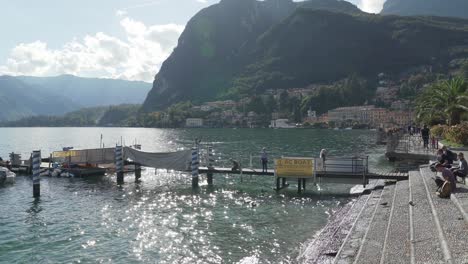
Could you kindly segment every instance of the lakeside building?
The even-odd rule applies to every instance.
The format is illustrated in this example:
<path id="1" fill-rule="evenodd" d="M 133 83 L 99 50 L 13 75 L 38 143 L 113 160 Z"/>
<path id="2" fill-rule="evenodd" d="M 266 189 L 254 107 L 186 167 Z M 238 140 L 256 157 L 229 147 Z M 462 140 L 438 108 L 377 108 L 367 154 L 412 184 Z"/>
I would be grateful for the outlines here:
<path id="1" fill-rule="evenodd" d="M 375 127 L 405 126 L 413 122 L 414 118 L 414 113 L 410 111 L 404 111 L 400 110 L 394 111 L 382 108 L 377 108 L 372 105 L 367 106 L 362 106 L 342 107 L 331 110 L 328 113 L 328 122 L 333 122 L 337 124 L 340 124 L 352 122 L 360 124 L 366 124 Z"/>
<path id="2" fill-rule="evenodd" d="M 270 128 L 295 128 L 295 126 L 290 124 L 288 119 L 277 119 L 275 120 L 271 120 Z"/>
<path id="3" fill-rule="evenodd" d="M 375 109 L 375 106 L 371 105 L 367 106 L 360 106 L 342 107 L 338 108 L 328 111 L 328 116 L 329 122 L 340 123 L 352 121 L 350 122 L 356 122 L 361 124 L 365 124 L 370 123 L 371 110 Z"/>
<path id="4" fill-rule="evenodd" d="M 203 119 L 201 118 L 187 118 L 186 121 L 186 127 L 189 128 L 196 128 L 203 127 Z"/>

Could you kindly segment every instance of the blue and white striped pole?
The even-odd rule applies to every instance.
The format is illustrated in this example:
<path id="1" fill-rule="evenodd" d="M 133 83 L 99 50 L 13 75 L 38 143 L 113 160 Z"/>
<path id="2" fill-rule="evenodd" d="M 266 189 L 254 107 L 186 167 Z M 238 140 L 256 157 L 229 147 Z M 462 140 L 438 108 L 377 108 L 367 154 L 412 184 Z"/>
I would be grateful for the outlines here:
<path id="1" fill-rule="evenodd" d="M 191 163 L 192 179 L 192 187 L 194 188 L 198 188 L 198 184 L 199 180 L 198 175 L 199 177 L 199 161 L 198 148 L 194 147 L 196 148 L 192 148 L 192 159 Z"/>
<path id="2" fill-rule="evenodd" d="M 32 156 L 32 160 L 33 180 L 33 197 L 36 198 L 40 197 L 40 173 L 41 155 L 41 151 L 33 151 Z"/>
<path id="3" fill-rule="evenodd" d="M 123 147 L 121 146 L 116 146 L 115 151 L 116 172 L 117 174 L 117 183 L 119 184 L 123 184 L 124 180 L 124 176 L 123 171 L 124 167 L 123 162 Z"/>
<path id="4" fill-rule="evenodd" d="M 210 146 L 208 147 L 209 161 L 208 168 L 209 170 L 213 170 L 214 168 L 213 163 L 214 165 L 215 159 L 214 161 L 213 148 L 214 147 Z M 213 185 L 213 172 L 209 171 L 207 174 L 207 181 L 208 185 Z"/>

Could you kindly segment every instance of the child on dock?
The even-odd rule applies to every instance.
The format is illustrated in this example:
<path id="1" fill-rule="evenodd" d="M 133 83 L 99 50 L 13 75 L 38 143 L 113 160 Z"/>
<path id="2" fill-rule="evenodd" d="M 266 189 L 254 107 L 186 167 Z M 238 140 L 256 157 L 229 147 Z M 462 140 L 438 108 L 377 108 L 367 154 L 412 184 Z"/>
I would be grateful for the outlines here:
<path id="1" fill-rule="evenodd" d="M 436 137 L 432 135 L 431 138 L 431 145 L 432 149 L 437 149 L 437 144 Z"/>

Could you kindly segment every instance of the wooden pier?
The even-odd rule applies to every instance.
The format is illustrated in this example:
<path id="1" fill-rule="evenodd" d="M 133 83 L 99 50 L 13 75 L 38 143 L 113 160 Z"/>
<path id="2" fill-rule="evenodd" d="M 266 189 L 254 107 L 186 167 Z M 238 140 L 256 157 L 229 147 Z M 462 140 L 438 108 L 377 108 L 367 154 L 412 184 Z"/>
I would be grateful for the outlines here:
<path id="1" fill-rule="evenodd" d="M 276 190 L 280 190 L 288 187 L 289 186 L 288 182 L 297 181 L 297 187 L 299 193 L 306 190 L 306 186 L 307 182 L 320 183 L 357 184 L 361 184 L 365 186 L 369 184 L 369 180 L 388 180 L 397 181 L 408 180 L 408 173 L 400 172 L 386 172 L 368 173 L 338 172 L 316 171 L 314 177 L 307 177 L 303 176 L 293 177 L 276 177 L 275 171 L 270 169 L 265 172 L 260 169 L 244 168 L 237 170 L 232 170 L 231 168 L 203 167 L 199 167 L 199 174 L 207 174 L 207 181 L 209 185 L 213 185 L 213 174 L 232 174 L 245 175 L 260 176 L 275 177 L 276 179 Z"/>
<path id="2" fill-rule="evenodd" d="M 35 163 L 30 160 L 21 160 L 17 154 L 12 153 L 12 167 L 21 170 L 27 169 L 27 173 L 40 176 L 42 169 L 52 169 L 51 164 L 57 162 L 63 165 L 59 168 L 63 172 L 71 174 L 75 177 L 82 177 L 94 175 L 104 175 L 109 168 L 99 168 L 97 164 L 114 164 L 110 166 L 116 170 L 118 184 L 124 184 L 124 173 L 130 172 L 125 169 L 125 165 L 134 165 L 135 182 L 141 179 L 141 166 L 170 169 L 183 172 L 187 172 L 191 174 L 193 188 L 199 188 L 199 174 L 206 174 L 207 185 L 213 185 L 214 174 L 233 174 L 255 176 L 265 176 L 274 178 L 275 189 L 280 190 L 289 186 L 288 182 L 297 181 L 298 192 L 305 191 L 307 183 L 320 184 L 339 184 L 368 185 L 370 180 L 382 180 L 399 181 L 408 179 L 408 173 L 396 172 L 369 172 L 368 157 L 329 157 L 325 158 L 303 157 L 285 157 L 274 159 L 275 169 L 264 170 L 253 168 L 241 168 L 235 169 L 224 167 L 216 167 L 212 147 L 208 147 L 208 163 L 204 166 L 200 166 L 199 147 L 195 147 L 190 150 L 166 153 L 151 153 L 128 147 L 116 146 L 116 148 L 76 150 L 67 150 L 54 152 L 47 158 L 40 158 L 40 151 L 35 151 Z M 41 166 L 41 162 L 47 162 L 46 166 Z M 37 163 L 36 168 L 30 165 Z"/>
<path id="3" fill-rule="evenodd" d="M 363 174 L 353 173 L 337 173 L 322 171 L 316 171 L 316 178 L 348 178 L 363 179 L 363 177 L 368 179 L 398 180 L 408 180 L 408 173 L 400 172 L 384 172 L 384 171 L 373 173 L 374 172 L 367 173 L 363 176 Z M 275 176 L 274 170 L 270 169 L 266 172 L 262 172 L 262 169 L 243 168 L 240 170 L 233 170 L 230 168 L 223 168 L 221 167 L 217 168 L 199 167 L 199 173 L 204 174 L 212 173 L 215 174 L 238 174 L 258 176 Z"/>

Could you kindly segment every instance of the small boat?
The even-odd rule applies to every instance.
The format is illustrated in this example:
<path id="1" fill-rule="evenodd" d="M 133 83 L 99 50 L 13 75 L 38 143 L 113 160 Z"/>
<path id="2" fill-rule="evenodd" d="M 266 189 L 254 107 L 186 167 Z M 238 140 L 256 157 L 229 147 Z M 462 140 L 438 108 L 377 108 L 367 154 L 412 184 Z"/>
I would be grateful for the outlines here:
<path id="1" fill-rule="evenodd" d="M 8 169 L 4 167 L 0 167 L 0 185 L 13 183 L 15 182 L 16 174 L 12 172 Z"/>

